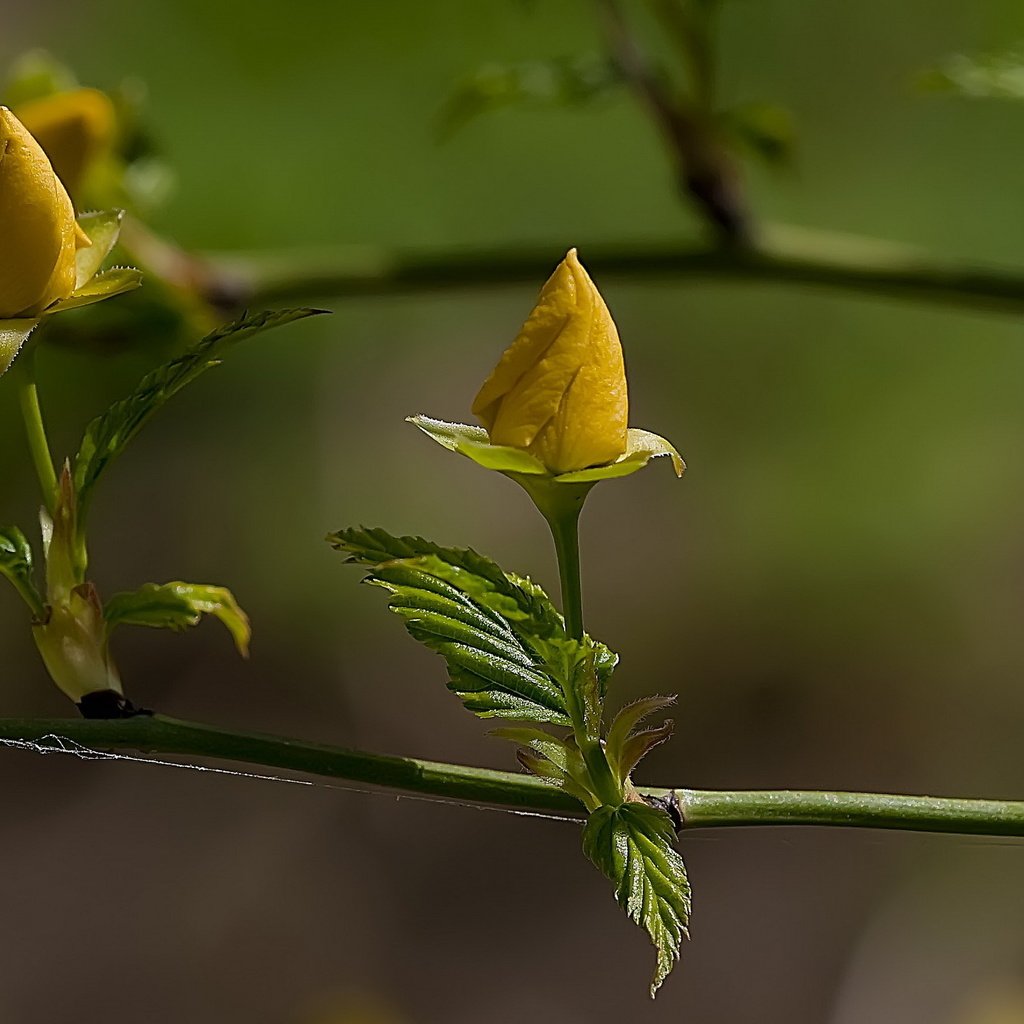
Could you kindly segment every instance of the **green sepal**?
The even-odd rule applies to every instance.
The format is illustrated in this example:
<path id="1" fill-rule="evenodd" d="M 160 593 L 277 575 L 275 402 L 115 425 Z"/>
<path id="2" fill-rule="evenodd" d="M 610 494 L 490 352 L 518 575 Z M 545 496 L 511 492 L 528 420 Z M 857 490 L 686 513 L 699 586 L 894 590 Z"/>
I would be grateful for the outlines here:
<path id="1" fill-rule="evenodd" d="M 40 619 L 44 617 L 45 605 L 36 585 L 34 573 L 33 554 L 31 546 L 21 530 L 14 526 L 0 527 L 0 576 L 7 578 L 29 606 L 35 618 Z"/>
<path id="2" fill-rule="evenodd" d="M 239 652 L 244 657 L 248 656 L 251 631 L 248 617 L 238 604 L 230 590 L 219 586 L 176 582 L 161 584 L 146 583 L 136 591 L 117 594 L 111 597 L 103 611 L 108 633 L 117 625 L 131 625 L 170 629 L 178 631 L 197 625 L 204 614 L 211 615 L 220 620 L 230 633 Z"/>
<path id="3" fill-rule="evenodd" d="M 691 908 L 690 889 L 683 860 L 674 846 L 674 828 L 667 812 L 640 802 L 629 802 L 616 807 L 603 805 L 590 815 L 583 833 L 584 854 L 614 883 L 616 898 L 631 920 L 645 929 L 656 949 L 657 963 L 650 990 L 652 999 L 678 959 L 682 939 L 688 936 L 687 926 Z"/>
<path id="4" fill-rule="evenodd" d="M 218 328 L 180 356 L 146 375 L 131 395 L 115 404 L 88 425 L 75 461 L 74 477 L 81 507 L 86 508 L 96 481 L 110 462 L 121 453 L 149 418 L 175 394 L 211 368 L 220 364 L 223 355 L 232 346 L 265 330 L 324 312 L 316 309 L 301 308 L 265 312 L 245 317 Z"/>
<path id="5" fill-rule="evenodd" d="M 28 339 L 40 322 L 40 318 L 32 318 L 22 319 L 14 319 L 0 320 L 0 377 L 4 374 L 10 367 Z"/>
<path id="6" fill-rule="evenodd" d="M 45 316 L 93 304 L 136 289 L 141 285 L 143 276 L 141 270 L 125 267 L 118 267 L 97 274 L 89 279 L 66 298 L 55 302 L 44 311 Z"/>
<path id="7" fill-rule="evenodd" d="M 605 741 L 605 748 L 609 763 L 621 783 L 625 783 L 634 767 L 650 749 L 669 738 L 674 725 L 671 720 L 666 720 L 661 727 L 639 731 L 635 728 L 651 714 L 674 704 L 676 698 L 660 696 L 648 696 L 625 706 L 616 715 L 608 729 Z"/>
<path id="8" fill-rule="evenodd" d="M 676 476 L 681 477 L 685 469 L 685 463 L 673 445 L 663 437 L 652 432 L 636 428 L 630 428 L 627 432 L 626 451 L 613 462 L 605 465 L 557 475 L 553 478 L 560 483 L 590 483 L 629 475 L 646 466 L 652 458 L 666 456 L 670 457 Z"/>
<path id="9" fill-rule="evenodd" d="M 542 461 L 523 449 L 491 444 L 485 429 L 481 427 L 444 421 L 421 415 L 407 417 L 407 421 L 413 424 L 443 447 L 468 457 L 484 468 L 497 471 L 527 474 L 548 475 L 548 471 Z"/>
<path id="10" fill-rule="evenodd" d="M 631 428 L 627 432 L 626 450 L 616 460 L 607 464 L 559 474 L 551 473 L 538 458 L 523 449 L 491 444 L 485 429 L 481 427 L 444 421 L 418 414 L 406 419 L 446 449 L 464 455 L 485 468 L 503 473 L 545 477 L 558 483 L 582 484 L 629 475 L 644 467 L 652 458 L 669 455 L 677 476 L 681 476 L 686 466 L 677 450 L 665 439 L 649 431 Z"/>
<path id="11" fill-rule="evenodd" d="M 78 224 L 89 237 L 91 245 L 78 251 L 76 255 L 76 291 L 92 279 L 98 272 L 118 241 L 124 216 L 124 210 L 108 210 L 85 213 L 78 216 Z"/>

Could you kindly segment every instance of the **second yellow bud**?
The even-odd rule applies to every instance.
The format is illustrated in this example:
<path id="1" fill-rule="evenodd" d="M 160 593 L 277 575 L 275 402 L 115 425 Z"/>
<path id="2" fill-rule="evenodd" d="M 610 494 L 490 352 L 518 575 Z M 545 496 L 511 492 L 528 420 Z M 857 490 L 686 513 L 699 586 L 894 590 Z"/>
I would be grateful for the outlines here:
<path id="1" fill-rule="evenodd" d="M 491 444 L 522 448 L 540 459 L 552 473 L 564 473 L 613 462 L 627 450 L 628 398 L 622 350 L 616 327 L 603 299 L 572 248 L 547 281 L 530 316 L 478 393 L 471 410 L 486 427 Z"/>

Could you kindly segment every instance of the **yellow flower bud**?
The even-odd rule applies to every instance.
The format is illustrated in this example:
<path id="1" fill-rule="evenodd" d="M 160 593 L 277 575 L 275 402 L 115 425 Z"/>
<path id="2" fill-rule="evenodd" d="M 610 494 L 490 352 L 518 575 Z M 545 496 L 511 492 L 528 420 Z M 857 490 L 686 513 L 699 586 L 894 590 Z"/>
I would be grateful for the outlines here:
<path id="1" fill-rule="evenodd" d="M 57 175 L 71 194 L 76 195 L 84 177 L 96 159 L 112 148 L 116 130 L 116 115 L 112 101 L 104 92 L 90 88 L 80 88 L 31 100 L 16 107 L 17 117 L 34 137 L 47 155 Z"/>
<path id="2" fill-rule="evenodd" d="M 491 443 L 525 450 L 541 460 L 552 473 L 566 473 L 612 462 L 622 456 L 627 447 L 628 398 L 622 351 L 617 331 L 606 304 L 572 248 L 545 284 L 533 311 L 480 390 L 471 409 L 486 428 Z"/>
<path id="3" fill-rule="evenodd" d="M 91 244 L 89 238 L 78 226 L 71 201 L 41 147 L 9 109 L 0 106 L 0 320 L 35 316 L 57 300 L 67 298 L 76 286 L 76 251 Z"/>

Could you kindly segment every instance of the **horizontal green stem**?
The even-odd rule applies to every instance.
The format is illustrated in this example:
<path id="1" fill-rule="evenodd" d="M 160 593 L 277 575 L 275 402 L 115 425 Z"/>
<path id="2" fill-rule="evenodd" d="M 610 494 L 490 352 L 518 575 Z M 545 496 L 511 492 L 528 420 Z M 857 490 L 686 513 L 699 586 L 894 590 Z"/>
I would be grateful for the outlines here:
<path id="1" fill-rule="evenodd" d="M 573 813 L 579 810 L 578 802 L 534 777 L 472 767 L 370 753 L 269 735 L 242 733 L 156 715 L 106 720 L 52 719 L 0 719 L 0 742 L 23 740 L 37 742 L 52 737 L 68 740 L 93 750 L 108 751 L 127 749 L 150 754 L 206 757 L 380 786 L 455 801 L 468 801 L 549 813 Z"/>
<path id="2" fill-rule="evenodd" d="M 1002 312 L 1024 311 L 1024 269 L 984 266 L 937 257 L 922 250 L 890 242 L 777 225 L 764 229 L 760 238 L 750 246 L 674 243 L 587 245 L 582 256 L 594 275 L 663 282 L 697 278 L 807 285 Z M 206 261 L 208 270 L 225 278 L 252 303 L 284 301 L 313 296 L 363 296 L 491 286 L 521 282 L 536 283 L 562 254 L 554 245 L 509 248 L 401 251 L 368 247 L 253 254 L 214 254 Z"/>
<path id="3" fill-rule="evenodd" d="M 56 737 L 96 751 L 131 750 L 160 755 L 201 757 L 293 771 L 405 791 L 458 802 L 472 802 L 542 814 L 582 816 L 580 803 L 532 776 L 403 757 L 388 756 L 267 735 L 246 734 L 158 716 L 121 720 L 89 721 L 74 719 L 0 719 L 0 741 L 43 743 Z M 686 829 L 728 826 L 819 825 L 1024 837 L 1024 802 L 855 793 L 800 791 L 724 791 L 642 788 L 644 795 L 676 801 Z"/>
<path id="4" fill-rule="evenodd" d="M 832 826 L 1002 836 L 1024 836 L 1024 801 L 1009 801 L 868 793 L 819 791 L 734 791 L 674 790 L 686 828 L 734 826 L 799 825 Z"/>

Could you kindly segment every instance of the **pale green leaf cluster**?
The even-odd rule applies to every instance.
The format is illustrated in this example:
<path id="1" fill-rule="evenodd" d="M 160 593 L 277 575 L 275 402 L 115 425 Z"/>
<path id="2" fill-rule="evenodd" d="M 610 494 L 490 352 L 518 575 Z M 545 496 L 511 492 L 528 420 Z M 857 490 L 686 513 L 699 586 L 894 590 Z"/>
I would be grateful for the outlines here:
<path id="1" fill-rule="evenodd" d="M 474 551 L 443 547 L 420 537 L 395 537 L 380 529 L 352 528 L 329 535 L 328 542 L 371 570 L 364 580 L 389 592 L 389 608 L 401 617 L 412 636 L 446 658 L 450 689 L 479 717 L 513 719 L 526 724 L 497 728 L 492 735 L 516 743 L 518 761 L 529 773 L 579 799 L 590 815 L 583 839 L 587 855 L 615 884 L 617 898 L 633 921 L 647 930 L 658 952 L 653 994 L 679 956 L 689 911 L 689 893 L 683 861 L 673 847 L 674 832 L 668 814 L 642 802 L 629 776 L 644 754 L 671 735 L 672 722 L 643 729 L 645 719 L 673 702 L 667 697 L 647 697 L 620 710 L 602 739 L 603 706 L 607 680 L 618 657 L 589 636 L 577 641 L 566 634 L 563 619 L 543 590 L 527 579 L 503 571 L 496 563 Z M 541 725 L 567 727 L 566 736 L 544 730 Z"/>

